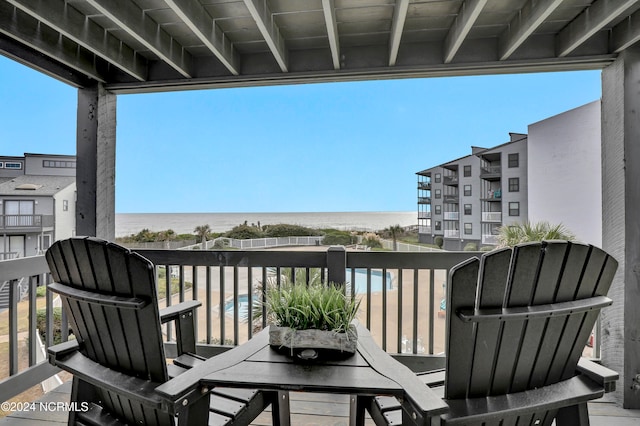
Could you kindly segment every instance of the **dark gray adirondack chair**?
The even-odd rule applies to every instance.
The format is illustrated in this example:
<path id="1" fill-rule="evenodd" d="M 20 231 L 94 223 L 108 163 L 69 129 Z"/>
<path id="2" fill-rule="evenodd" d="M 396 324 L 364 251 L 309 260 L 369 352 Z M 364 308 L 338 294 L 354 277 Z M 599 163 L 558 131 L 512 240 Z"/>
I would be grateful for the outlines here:
<path id="1" fill-rule="evenodd" d="M 159 311 L 155 281 L 154 265 L 147 259 L 118 245 L 94 238 L 72 238 L 54 243 L 45 255 L 54 281 L 48 288 L 60 295 L 76 339 L 49 348 L 49 363 L 74 374 L 71 398 L 78 409 L 70 413 L 69 424 L 139 424 L 149 425 L 248 424 L 272 402 L 274 424 L 278 424 L 278 401 L 271 401 L 263 393 L 255 391 L 214 389 L 212 395 L 188 395 L 180 406 L 168 405 L 153 389 L 188 368 L 204 361 L 195 355 L 194 315 L 201 302 L 189 301 Z M 173 364 L 167 365 L 160 325 L 169 321 L 175 322 L 178 355 Z"/>
<path id="2" fill-rule="evenodd" d="M 520 244 L 512 249 L 497 250 L 459 264 L 450 271 L 447 313 L 446 370 L 420 374 L 425 384 L 440 390 L 451 411 L 440 418 L 441 424 L 488 425 L 550 425 L 555 418 L 556 425 L 589 425 L 587 402 L 602 396 L 604 392 L 614 390 L 618 373 L 580 358 L 601 309 L 612 302 L 606 296 L 617 268 L 617 261 L 603 251 L 593 246 L 562 241 Z M 370 412 L 376 424 L 410 424 L 410 418 L 403 414 L 395 397 L 377 397 L 371 403 Z"/>

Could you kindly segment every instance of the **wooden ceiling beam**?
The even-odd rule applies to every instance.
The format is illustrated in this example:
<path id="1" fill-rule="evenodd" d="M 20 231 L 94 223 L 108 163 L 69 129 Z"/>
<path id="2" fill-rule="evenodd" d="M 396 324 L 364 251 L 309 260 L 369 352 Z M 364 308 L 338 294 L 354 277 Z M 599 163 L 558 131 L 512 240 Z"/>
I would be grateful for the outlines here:
<path id="1" fill-rule="evenodd" d="M 467 0 L 462 5 L 455 20 L 446 37 L 444 43 L 444 63 L 450 63 L 453 59 L 481 12 L 488 0 Z"/>
<path id="2" fill-rule="evenodd" d="M 165 0 L 166 4 L 175 12 L 182 21 L 194 34 L 220 61 L 233 75 L 240 75 L 240 60 L 239 55 L 235 50 L 233 45 L 203 7 L 197 0 Z"/>
<path id="3" fill-rule="evenodd" d="M 259 30 L 270 49 L 281 70 L 288 73 L 288 65 L 287 52 L 283 38 L 278 27 L 273 20 L 273 15 L 266 1 L 262 0 L 243 0 L 246 6 L 257 25 Z"/>
<path id="4" fill-rule="evenodd" d="M 66 3 L 62 0 L 5 0 L 9 3 L 37 20 L 42 22 L 56 31 L 140 81 L 145 81 L 147 73 L 147 64 L 145 60 L 107 31 Z"/>
<path id="5" fill-rule="evenodd" d="M 100 82 L 106 82 L 106 77 L 98 70 L 95 55 L 83 48 L 78 48 L 77 44 L 47 26 L 42 25 L 39 21 L 12 5 L 5 2 L 0 2 L 0 32 L 31 49 L 35 50 L 65 66 Z"/>
<path id="6" fill-rule="evenodd" d="M 612 48 L 615 53 L 618 53 L 634 44 L 640 40 L 640 11 L 633 14 L 613 28 L 611 39 Z"/>
<path id="7" fill-rule="evenodd" d="M 160 58 L 184 77 L 190 79 L 193 75 L 191 68 L 191 55 L 163 29 L 132 1 L 122 1 L 115 7 L 112 0 L 85 0 L 90 4 L 124 31 Z"/>
<path id="8" fill-rule="evenodd" d="M 637 2 L 637 0 L 598 0 L 593 3 L 573 21 L 566 26 L 557 36 L 557 56 L 562 57 L 567 56 L 612 21 L 618 17 Z"/>
<path id="9" fill-rule="evenodd" d="M 395 66 L 397 59 L 400 44 L 407 14 L 409 0 L 398 0 L 395 5 L 390 36 L 389 47 L 389 66 Z"/>
<path id="10" fill-rule="evenodd" d="M 499 59 L 504 60 L 508 59 L 518 47 L 522 45 L 533 32 L 562 4 L 564 0 L 529 0 L 519 12 L 511 21 L 507 30 L 499 39 Z"/>
<path id="11" fill-rule="evenodd" d="M 339 70 L 341 66 L 340 63 L 340 47 L 335 8 L 335 0 L 322 0 L 323 10 L 327 31 L 334 70 Z"/>

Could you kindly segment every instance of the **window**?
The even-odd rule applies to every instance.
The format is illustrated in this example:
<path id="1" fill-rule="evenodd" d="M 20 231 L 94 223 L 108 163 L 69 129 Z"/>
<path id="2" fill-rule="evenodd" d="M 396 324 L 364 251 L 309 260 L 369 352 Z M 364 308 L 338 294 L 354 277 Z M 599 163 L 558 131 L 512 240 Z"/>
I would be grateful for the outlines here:
<path id="1" fill-rule="evenodd" d="M 519 167 L 519 154 L 517 153 L 510 153 L 512 154 L 508 154 L 508 167 L 511 168 L 515 168 Z"/>
<path id="2" fill-rule="evenodd" d="M 3 168 L 4 168 L 4 163 L 2 162 L 0 162 L 0 169 Z"/>
<path id="3" fill-rule="evenodd" d="M 466 177 L 471 177 L 471 165 L 465 165 L 463 169 L 463 176 Z"/>
<path id="4" fill-rule="evenodd" d="M 509 202 L 509 216 L 519 216 L 520 214 L 520 203 L 518 202 Z"/>
<path id="5" fill-rule="evenodd" d="M 471 215 L 472 213 L 472 205 L 470 204 L 464 204 L 464 215 Z"/>
<path id="6" fill-rule="evenodd" d="M 5 227 L 14 227 L 33 226 L 35 225 L 34 220 L 35 201 L 29 200 L 4 200 Z"/>
<path id="7" fill-rule="evenodd" d="M 464 185 L 464 196 L 471 196 L 472 194 L 472 186 L 470 185 Z"/>
<path id="8" fill-rule="evenodd" d="M 435 230 L 441 230 L 441 222 L 439 221 L 435 221 Z"/>
<path id="9" fill-rule="evenodd" d="M 464 234 L 467 235 L 471 235 L 472 233 L 472 223 L 464 223 Z"/>
<path id="10" fill-rule="evenodd" d="M 441 207 L 440 205 L 436 205 L 435 208 L 435 214 L 439 214 L 437 215 L 441 214 Z"/>
<path id="11" fill-rule="evenodd" d="M 441 191 L 440 189 L 436 189 L 435 192 L 435 197 L 436 199 L 440 199 L 441 197 Z"/>
<path id="12" fill-rule="evenodd" d="M 509 192 L 519 192 L 519 178 L 509 178 Z"/>
<path id="13" fill-rule="evenodd" d="M 4 168 L 9 169 L 15 169 L 19 170 L 22 169 L 22 163 L 20 162 L 5 162 L 4 167 Z"/>
<path id="14" fill-rule="evenodd" d="M 63 200 L 63 206 L 62 204 L 63 211 L 68 211 L 68 200 Z"/>
<path id="15" fill-rule="evenodd" d="M 43 167 L 46 168 L 76 168 L 76 162 L 74 161 L 59 161 L 47 160 L 43 160 Z"/>
<path id="16" fill-rule="evenodd" d="M 435 176 L 435 181 L 436 183 L 440 183 L 441 181 L 441 175 L 440 173 L 436 173 Z"/>

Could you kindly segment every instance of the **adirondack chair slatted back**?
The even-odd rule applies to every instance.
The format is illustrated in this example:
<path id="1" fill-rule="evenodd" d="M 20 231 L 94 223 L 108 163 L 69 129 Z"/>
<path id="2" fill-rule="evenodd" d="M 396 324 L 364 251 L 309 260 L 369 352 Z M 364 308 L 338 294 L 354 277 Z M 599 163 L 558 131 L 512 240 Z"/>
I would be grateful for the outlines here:
<path id="1" fill-rule="evenodd" d="M 63 306 L 68 314 L 74 334 L 80 343 L 80 351 L 90 359 L 114 370 L 144 379 L 162 383 L 168 379 L 160 324 L 153 265 L 149 260 L 120 246 L 92 238 L 74 238 L 54 243 L 45 255 L 50 267 L 55 287 L 58 283 Z M 100 400 L 111 412 L 133 423 L 169 425 L 174 423 L 173 418 L 167 414 L 133 404 L 120 395 L 96 388 Z M 72 292 L 64 290 L 71 287 Z"/>
<path id="2" fill-rule="evenodd" d="M 610 303 L 605 297 L 617 268 L 617 262 L 603 251 L 590 245 L 561 241 L 522 244 L 512 249 L 497 250 L 486 254 L 480 259 L 474 258 L 452 269 L 448 289 L 448 313 L 447 367 L 445 386 L 445 399 L 456 399 L 480 397 L 523 391 L 559 382 L 575 375 L 576 366 L 597 318 L 600 308 Z M 525 312 L 537 308 L 545 313 L 535 315 Z"/>

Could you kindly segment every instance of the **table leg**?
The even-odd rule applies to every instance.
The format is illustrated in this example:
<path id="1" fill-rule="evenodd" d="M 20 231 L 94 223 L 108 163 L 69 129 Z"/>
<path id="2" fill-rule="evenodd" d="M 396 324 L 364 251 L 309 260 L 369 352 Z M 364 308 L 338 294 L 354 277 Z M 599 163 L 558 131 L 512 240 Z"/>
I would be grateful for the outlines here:
<path id="1" fill-rule="evenodd" d="M 350 409 L 349 426 L 364 426 L 366 408 L 371 402 L 372 397 L 368 396 L 354 395 L 350 395 Z"/>
<path id="2" fill-rule="evenodd" d="M 278 392 L 273 392 L 271 396 L 272 398 L 272 424 L 275 426 L 290 426 L 290 413 L 289 392 L 283 391 Z"/>

